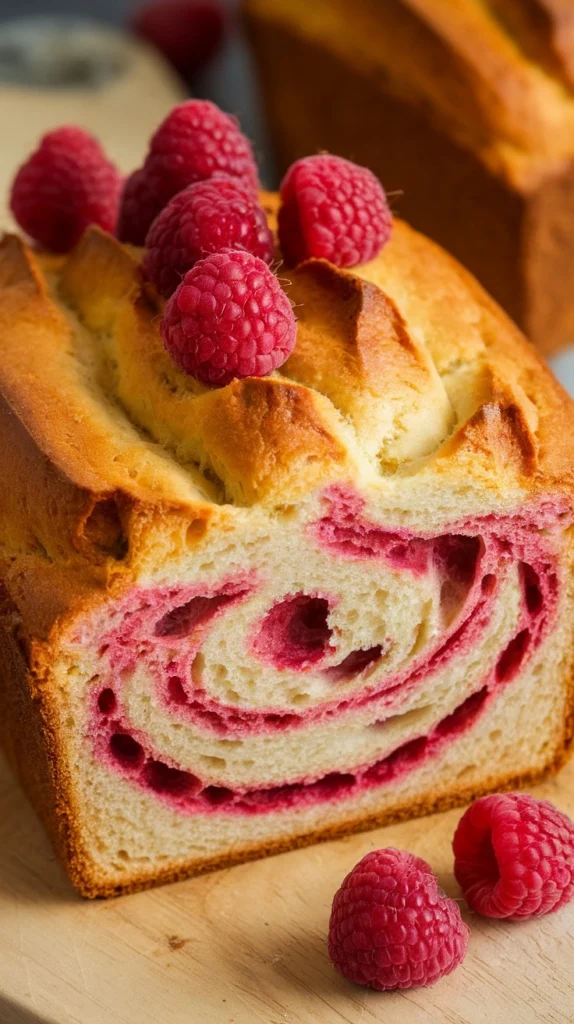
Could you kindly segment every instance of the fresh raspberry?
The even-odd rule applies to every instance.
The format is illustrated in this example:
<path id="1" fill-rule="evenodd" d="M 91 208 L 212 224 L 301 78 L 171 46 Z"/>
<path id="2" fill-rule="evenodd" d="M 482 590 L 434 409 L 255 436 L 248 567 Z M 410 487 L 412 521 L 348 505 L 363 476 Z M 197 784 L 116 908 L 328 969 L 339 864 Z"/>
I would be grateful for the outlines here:
<path id="1" fill-rule="evenodd" d="M 340 157 L 325 154 L 307 157 L 299 160 L 292 165 L 283 179 L 280 191 L 282 203 L 279 213 L 279 237 L 283 255 L 287 263 L 293 266 L 309 258 L 323 258 L 340 267 L 347 268 L 367 262 L 377 256 L 389 239 L 392 227 L 392 218 L 382 186 L 372 172 Z"/>
<path id="2" fill-rule="evenodd" d="M 138 246 L 144 246 L 149 226 L 155 219 L 163 207 L 162 201 L 155 192 L 143 168 L 139 168 L 127 178 L 121 195 L 117 228 L 117 236 L 120 241 Z"/>
<path id="3" fill-rule="evenodd" d="M 106 157 L 97 140 L 82 128 L 74 126 L 64 126 L 48 133 L 42 139 L 39 147 L 18 170 L 12 186 L 10 204 L 13 215 L 20 226 L 31 238 L 45 249 L 55 252 L 66 252 L 73 248 L 89 225 L 93 223 L 110 232 L 115 227 L 122 179 L 117 169 Z"/>
<path id="4" fill-rule="evenodd" d="M 160 125 L 151 139 L 149 156 L 146 161 L 146 169 L 151 179 L 158 181 L 158 190 L 166 202 L 179 191 L 196 181 L 208 179 L 217 171 L 240 179 L 256 193 L 259 189 L 258 172 L 250 143 L 240 130 L 237 121 L 208 100 L 188 100 L 175 107 Z"/>
<path id="5" fill-rule="evenodd" d="M 240 251 L 224 251 L 200 260 L 186 275 L 166 305 L 161 331 L 167 350 L 178 365 L 199 380 L 216 385 L 228 384 L 233 378 L 267 375 L 283 363 L 295 346 L 296 324 L 291 306 L 277 279 L 265 263 L 251 253 Z"/>
<path id="6" fill-rule="evenodd" d="M 209 101 L 189 100 L 175 107 L 161 124 L 152 138 L 149 153 L 142 168 L 131 176 L 123 196 L 120 214 L 121 240 L 142 245 L 154 219 L 174 196 L 192 183 L 223 175 L 238 179 L 255 195 L 259 188 L 258 173 L 250 143 L 240 130 L 236 121 Z"/>
<path id="7" fill-rule="evenodd" d="M 439 889 L 436 878 L 426 862 L 410 853 L 389 848 L 368 853 L 348 874 L 334 898 L 329 927 L 329 954 L 336 968 L 349 980 L 378 990 L 404 989 L 433 983 L 456 968 L 465 959 L 469 930 L 463 921 L 457 904 Z"/>
<path id="8" fill-rule="evenodd" d="M 144 273 L 166 297 L 173 293 L 187 271 L 205 255 L 227 249 L 245 250 L 269 263 L 273 258 L 273 237 L 267 223 L 265 212 L 253 197 L 252 193 L 244 188 L 238 179 L 219 177 L 195 183 L 176 195 L 163 210 L 152 225 L 146 239 L 147 252 L 143 264 Z"/>
<path id="9" fill-rule="evenodd" d="M 455 874 L 469 908 L 485 916 L 495 918 L 524 919 L 552 912 L 567 903 L 574 894 L 574 824 L 551 804 L 520 793 L 489 795 L 476 800 L 462 816 L 454 836 Z"/>
<path id="10" fill-rule="evenodd" d="M 190 80 L 215 54 L 223 39 L 225 24 L 225 17 L 221 4 L 212 0 L 152 0 L 136 10 L 130 21 L 133 32 L 156 47 L 185 79 Z"/>

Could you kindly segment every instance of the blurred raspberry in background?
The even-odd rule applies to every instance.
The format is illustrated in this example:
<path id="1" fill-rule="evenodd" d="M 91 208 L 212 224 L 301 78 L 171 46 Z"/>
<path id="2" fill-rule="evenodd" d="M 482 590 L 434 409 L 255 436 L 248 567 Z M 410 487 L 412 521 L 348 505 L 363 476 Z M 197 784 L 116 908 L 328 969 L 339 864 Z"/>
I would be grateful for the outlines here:
<path id="1" fill-rule="evenodd" d="M 151 0 L 134 10 L 129 20 L 130 29 L 138 36 L 157 48 L 187 82 L 191 82 L 216 54 L 223 41 L 226 29 L 226 15 L 222 4 L 216 0 Z"/>

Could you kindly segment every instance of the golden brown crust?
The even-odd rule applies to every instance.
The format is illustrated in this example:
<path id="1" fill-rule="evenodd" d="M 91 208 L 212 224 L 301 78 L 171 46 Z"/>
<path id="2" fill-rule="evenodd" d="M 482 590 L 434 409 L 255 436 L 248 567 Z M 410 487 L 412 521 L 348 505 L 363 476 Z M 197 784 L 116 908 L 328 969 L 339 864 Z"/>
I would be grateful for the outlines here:
<path id="1" fill-rule="evenodd" d="M 470 273 L 436 244 L 400 223 L 379 260 L 358 269 L 361 276 L 378 284 L 393 296 L 409 327 L 423 332 L 428 350 L 443 381 L 448 382 L 454 372 L 468 367 L 470 375 L 465 381 L 465 390 L 470 389 L 470 419 L 483 407 L 516 408 L 510 420 L 506 413 L 500 419 L 500 441 L 508 445 L 508 429 L 512 428 L 515 443 L 521 451 L 529 450 L 522 483 L 528 488 L 564 485 L 566 492 L 572 494 L 574 462 L 570 444 L 558 424 L 574 424 L 574 403 L 534 349 Z M 492 434 L 493 422 L 489 415 L 482 439 L 476 435 L 475 456 L 488 452 L 496 442 Z M 466 423 L 459 420 L 458 430 L 452 440 L 463 440 Z M 448 443 L 437 452 L 437 459 L 451 450 Z M 508 471 L 508 484 L 513 476 L 513 458 Z M 497 468 L 492 475 L 503 481 Z M 459 472 L 452 463 L 454 476 Z"/>
<path id="2" fill-rule="evenodd" d="M 157 305 L 138 279 L 137 261 L 113 239 L 92 230 L 62 268 L 60 291 L 82 322 L 49 295 L 33 255 L 16 241 L 4 243 L 4 259 L 11 282 L 0 292 L 0 324 L 6 339 L 0 384 L 8 403 L 38 447 L 71 483 L 100 497 L 123 493 L 136 502 L 157 505 L 158 501 L 194 508 L 210 500 L 208 480 L 189 475 L 190 461 L 223 473 L 223 486 L 236 500 L 240 486 L 251 494 L 247 501 L 285 499 L 285 467 L 292 462 L 297 445 L 322 464 L 324 483 L 343 461 L 353 462 L 335 410 L 322 398 L 346 392 L 340 404 L 345 415 L 357 390 L 381 400 L 396 392 L 404 414 L 412 410 L 412 392 L 422 393 L 430 409 L 445 392 L 440 379 L 454 362 L 477 365 L 476 382 L 486 365 L 496 381 L 490 398 L 505 387 L 512 390 L 534 432 L 523 382 L 531 376 L 535 382 L 534 404 L 543 425 L 559 411 L 571 419 L 573 407 L 502 312 L 452 259 L 399 221 L 382 257 L 353 274 L 310 265 L 295 272 L 287 290 L 301 303 L 300 343 L 281 375 L 263 382 L 251 381 L 209 391 L 173 367 L 159 338 Z M 235 458 L 223 456 L 222 435 L 231 428 L 259 443 L 258 458 L 250 465 L 238 444 Z M 544 449 L 538 470 L 553 477 L 571 465 L 556 465 L 556 451 Z M 173 457 L 160 456 L 138 431 L 142 428 L 172 450 Z M 269 486 L 262 490 L 257 478 L 262 460 L 271 463 Z M 309 491 L 319 480 L 315 471 L 302 480 Z M 302 479 L 298 466 L 290 479 L 300 492 Z M 305 388 L 288 381 L 291 368 Z M 324 345 L 316 343 L 323 322 Z M 29 346 L 33 320 L 35 345 Z M 260 443 L 254 440 L 266 422 Z M 445 436 L 439 431 L 435 447 Z M 102 300 L 110 291 L 113 302 Z"/>
<path id="3" fill-rule="evenodd" d="M 326 472 L 332 480 L 350 473 L 354 468 L 338 431 L 337 417 L 321 394 L 288 381 L 270 378 L 249 378 L 233 382 L 220 392 L 211 391 L 198 398 L 194 405 L 196 427 L 201 432 L 212 466 L 225 483 L 226 490 L 237 504 L 249 504 L 279 496 L 292 500 L 324 481 Z"/>
<path id="4" fill-rule="evenodd" d="M 399 221 L 381 257 L 351 273 L 313 262 L 299 268 L 285 285 L 299 312 L 298 345 L 285 367 L 271 379 L 238 381 L 216 391 L 203 387 L 177 369 L 166 354 L 158 331 L 158 301 L 140 279 L 137 259 L 116 241 L 94 228 L 67 260 L 39 260 L 18 239 L 7 237 L 0 248 L 0 328 L 3 335 L 0 416 L 4 446 L 3 467 L 12 484 L 0 496 L 4 525 L 0 541 L 4 556 L 18 559 L 36 553 L 87 574 L 97 586 L 128 583 L 156 530 L 184 531 L 199 539 L 208 523 L 228 520 L 237 505 L 283 505 L 335 480 L 400 470 L 422 456 L 417 473 L 444 486 L 457 486 L 469 472 L 497 494 L 512 486 L 525 497 L 552 489 L 572 495 L 573 467 L 569 438 L 574 427 L 573 404 L 514 327 L 468 273 L 432 243 Z M 264 198 L 273 224 L 278 199 L 268 195 Z"/>
<path id="5" fill-rule="evenodd" d="M 454 414 L 434 364 L 425 347 L 410 334 L 396 306 L 380 287 L 322 261 L 310 260 L 289 274 L 289 294 L 298 312 L 297 346 L 283 369 L 286 374 L 326 395 L 354 425 L 359 440 L 368 454 L 375 455 L 388 467 L 431 453 L 445 438 L 454 424 Z"/>
<path id="6" fill-rule="evenodd" d="M 114 414 L 91 365 L 84 363 L 75 341 L 78 335 L 63 308 L 54 301 L 42 276 L 40 263 L 21 240 L 7 236 L 0 247 L 0 277 L 8 281 L 0 291 L 0 331 L 3 337 L 4 357 L 0 374 L 0 389 L 9 407 L 17 416 L 38 448 L 70 483 L 100 496 L 118 491 L 155 503 L 163 497 L 180 497 L 190 503 L 201 496 L 191 484 L 185 489 L 174 465 L 158 457 L 146 456 L 145 447 L 136 431 Z"/>

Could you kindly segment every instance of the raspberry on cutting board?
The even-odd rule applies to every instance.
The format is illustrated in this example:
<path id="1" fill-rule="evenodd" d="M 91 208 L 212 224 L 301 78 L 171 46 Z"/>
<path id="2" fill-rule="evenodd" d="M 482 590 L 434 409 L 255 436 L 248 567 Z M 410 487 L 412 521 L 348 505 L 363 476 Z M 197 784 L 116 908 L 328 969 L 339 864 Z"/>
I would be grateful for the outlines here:
<path id="1" fill-rule="evenodd" d="M 154 219 L 173 197 L 191 184 L 222 174 L 238 179 L 255 195 L 259 189 L 258 171 L 249 140 L 242 134 L 235 119 L 210 102 L 202 100 L 189 100 L 175 107 L 164 120 L 151 139 L 149 151 L 142 168 L 135 172 L 134 179 L 122 197 L 118 236 L 123 241 L 141 245 Z"/>
<path id="2" fill-rule="evenodd" d="M 78 126 L 64 126 L 47 133 L 42 139 L 39 147 L 19 169 L 12 185 L 10 207 L 19 226 L 39 245 L 52 252 L 66 252 L 71 250 L 91 223 L 112 232 L 116 225 L 122 179 L 118 169 L 107 158 L 98 141 L 88 132 Z"/>
<path id="3" fill-rule="evenodd" d="M 334 898 L 329 925 L 329 955 L 335 967 L 349 980 L 379 990 L 404 989 L 431 984 L 452 971 L 463 961 L 467 949 L 469 929 L 462 919 L 457 903 L 443 894 L 429 865 L 409 852 L 388 848 L 367 853 L 346 877 Z"/>
<path id="4" fill-rule="evenodd" d="M 551 804 L 523 793 L 487 795 L 475 801 L 462 816 L 453 839 L 455 877 L 461 886 L 465 900 L 471 909 L 485 916 L 495 918 L 524 919 L 549 913 L 565 905 L 574 895 L 574 823 Z"/>
<path id="5" fill-rule="evenodd" d="M 197 262 L 168 301 L 160 327 L 166 349 L 179 366 L 197 379 L 211 385 L 225 385 L 235 378 L 267 375 L 283 363 L 293 350 L 296 338 L 296 322 L 291 305 L 278 280 L 263 261 L 250 253 L 238 250 L 219 252 Z"/>
<path id="6" fill-rule="evenodd" d="M 280 188 L 282 203 L 279 213 L 279 238 L 284 258 L 288 265 L 294 266 L 311 257 L 325 259 L 342 268 L 348 268 L 365 263 L 377 256 L 389 239 L 392 228 L 392 217 L 382 185 L 371 171 L 342 158 L 327 153 L 303 158 L 295 162 L 286 173 Z"/>
<path id="7" fill-rule="evenodd" d="M 159 292 L 168 298 L 173 293 L 187 271 L 206 255 L 226 249 L 246 250 L 268 263 L 272 262 L 274 251 L 273 236 L 268 226 L 266 214 L 249 189 L 245 188 L 239 179 L 219 176 L 192 185 L 175 196 L 154 221 L 146 238 L 146 253 L 143 264 L 144 273 L 156 286 Z"/>

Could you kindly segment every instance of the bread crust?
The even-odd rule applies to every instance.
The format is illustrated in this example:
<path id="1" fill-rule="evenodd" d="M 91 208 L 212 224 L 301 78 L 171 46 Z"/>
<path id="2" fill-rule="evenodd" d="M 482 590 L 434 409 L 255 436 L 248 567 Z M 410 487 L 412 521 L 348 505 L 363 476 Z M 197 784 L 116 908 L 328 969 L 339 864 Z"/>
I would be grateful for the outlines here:
<path id="1" fill-rule="evenodd" d="M 514 326 L 469 275 L 435 245 L 397 221 L 392 240 L 378 260 L 350 274 L 311 262 L 292 276 L 309 311 L 327 302 L 344 329 L 330 333 L 329 359 L 319 352 L 315 361 L 303 333 L 321 326 L 301 315 L 302 346 L 285 372 L 268 379 L 239 381 L 213 392 L 189 382 L 164 360 L 157 327 L 158 299 L 140 279 L 135 255 L 101 232 L 90 230 L 67 262 L 38 257 L 12 236 L 0 245 L 0 324 L 4 348 L 0 371 L 0 427 L 4 441 L 0 462 L 10 485 L 0 493 L 1 647 L 0 738 L 76 887 L 85 896 L 105 896 L 136 889 L 465 802 L 479 792 L 463 785 L 392 812 L 270 844 L 236 850 L 225 857 L 179 863 L 145 875 L 135 870 L 120 887 L 100 877 L 84 847 L 58 724 L 58 693 L 53 671 L 64 638 L 83 615 L 126 592 L 154 563 L 154 543 L 169 543 L 171 553 L 204 543 L 212 530 L 226 531 L 237 517 L 275 511 L 341 479 L 387 482 L 389 449 L 369 450 L 366 426 L 349 422 L 339 384 L 347 380 L 348 395 L 375 392 L 376 401 L 406 424 L 413 407 L 407 382 L 430 403 L 414 406 L 417 417 L 434 424 L 438 395 L 446 411 L 428 451 L 395 448 L 393 472 L 400 488 L 401 472 L 447 494 L 473 476 L 495 507 L 514 509 L 546 497 L 572 503 L 574 484 L 570 439 L 574 421 L 573 404 Z M 548 758 L 547 770 L 557 770 L 572 739 L 572 711 Z M 492 776 L 479 791 L 532 782 L 534 776 Z M 380 329 L 388 370 L 386 375 L 376 347 Z M 453 381 L 464 370 L 463 396 Z M 272 218 L 278 200 L 265 197 Z M 402 403 L 396 375 L 405 375 Z M 570 667 L 563 682 L 570 688 Z"/>

